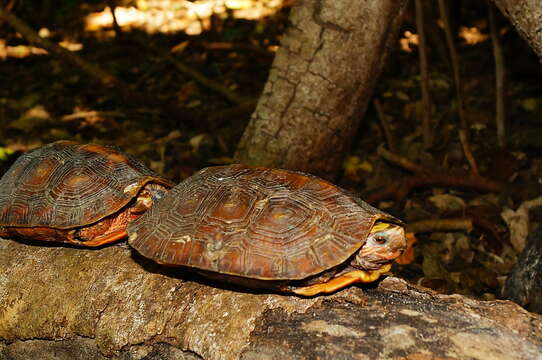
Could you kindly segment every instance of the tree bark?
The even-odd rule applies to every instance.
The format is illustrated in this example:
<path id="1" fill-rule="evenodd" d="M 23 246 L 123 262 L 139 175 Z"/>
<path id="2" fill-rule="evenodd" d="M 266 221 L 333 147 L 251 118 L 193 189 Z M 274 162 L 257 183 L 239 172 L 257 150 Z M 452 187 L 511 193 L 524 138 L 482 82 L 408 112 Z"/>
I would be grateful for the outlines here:
<path id="1" fill-rule="evenodd" d="M 376 82 L 390 48 L 394 47 L 406 0 L 343 0 L 300 0 L 292 10 L 290 17 L 291 25 L 283 36 L 280 49 L 277 53 L 265 88 L 250 122 L 240 142 L 235 160 L 243 163 L 305 171 L 330 179 L 336 175 L 357 128 L 360 119 L 366 108 Z"/>
<path id="2" fill-rule="evenodd" d="M 515 27 L 521 36 L 527 41 L 530 46 L 536 53 L 541 60 L 542 58 L 542 8 L 540 0 L 493 0 L 501 11 L 510 21 Z"/>
<path id="3" fill-rule="evenodd" d="M 527 312 L 509 301 L 482 302 L 455 295 L 439 295 L 429 290 L 413 286 L 399 279 L 391 277 L 372 287 L 351 287 L 330 296 L 306 298 L 229 289 L 213 282 L 196 281 L 183 270 L 163 268 L 141 257 L 126 247 L 114 246 L 96 250 L 26 244 L 0 239 L 0 359 L 117 359 L 205 359 L 209 360 L 252 359 L 488 359 L 496 360 L 533 359 L 542 357 L 542 317 Z"/>

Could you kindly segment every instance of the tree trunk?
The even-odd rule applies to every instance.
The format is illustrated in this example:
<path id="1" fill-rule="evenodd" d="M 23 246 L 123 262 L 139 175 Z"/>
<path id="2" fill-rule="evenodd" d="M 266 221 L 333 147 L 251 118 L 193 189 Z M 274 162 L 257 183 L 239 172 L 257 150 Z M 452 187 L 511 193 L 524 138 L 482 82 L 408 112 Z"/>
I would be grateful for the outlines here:
<path id="1" fill-rule="evenodd" d="M 116 359 L 205 359 L 209 360 L 314 359 L 487 359 L 495 360 L 534 359 L 542 357 L 542 317 L 528 313 L 515 304 L 505 301 L 480 302 L 457 295 L 447 296 L 410 285 L 396 278 L 387 278 L 376 287 L 363 288 L 351 287 L 330 296 L 309 298 L 250 292 L 225 288 L 216 283 L 194 282 L 191 275 L 179 269 L 166 269 L 148 261 L 126 247 L 112 246 L 97 250 L 24 244 L 0 238 L 0 359 Z"/>
<path id="2" fill-rule="evenodd" d="M 542 59 L 542 8 L 540 0 L 494 0 L 494 2 L 515 27 L 522 37 L 527 41 L 530 46 L 537 54 L 540 59 Z"/>
<path id="3" fill-rule="evenodd" d="M 299 0 L 290 15 L 291 25 L 285 33 L 279 50 L 276 55 L 268 81 L 250 122 L 240 142 L 236 156 L 237 161 L 249 164 L 306 171 L 330 179 L 336 175 L 357 128 L 360 119 L 366 108 L 376 82 L 390 48 L 394 47 L 406 0 Z"/>

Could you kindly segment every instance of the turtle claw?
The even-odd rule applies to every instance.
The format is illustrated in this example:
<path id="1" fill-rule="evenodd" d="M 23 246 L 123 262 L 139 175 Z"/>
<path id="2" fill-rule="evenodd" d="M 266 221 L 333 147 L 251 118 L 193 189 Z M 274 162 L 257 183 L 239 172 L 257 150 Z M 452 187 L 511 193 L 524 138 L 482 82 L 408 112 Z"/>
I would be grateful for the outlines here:
<path id="1" fill-rule="evenodd" d="M 383 274 L 389 272 L 391 268 L 391 264 L 388 264 L 377 270 L 371 271 L 356 270 L 349 272 L 338 277 L 332 279 L 324 283 L 317 284 L 304 287 L 296 288 L 289 290 L 296 294 L 304 296 L 313 296 L 322 293 L 332 293 L 354 283 L 368 283 L 376 280 Z"/>

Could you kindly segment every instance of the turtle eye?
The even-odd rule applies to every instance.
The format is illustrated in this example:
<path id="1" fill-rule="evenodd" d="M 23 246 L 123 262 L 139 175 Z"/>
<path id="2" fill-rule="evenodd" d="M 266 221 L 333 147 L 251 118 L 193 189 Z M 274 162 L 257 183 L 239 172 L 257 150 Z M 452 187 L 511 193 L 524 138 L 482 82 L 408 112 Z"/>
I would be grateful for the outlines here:
<path id="1" fill-rule="evenodd" d="M 387 241 L 387 237 L 382 235 L 376 235 L 375 237 L 374 235 L 374 240 L 377 244 L 382 245 L 384 245 Z"/>

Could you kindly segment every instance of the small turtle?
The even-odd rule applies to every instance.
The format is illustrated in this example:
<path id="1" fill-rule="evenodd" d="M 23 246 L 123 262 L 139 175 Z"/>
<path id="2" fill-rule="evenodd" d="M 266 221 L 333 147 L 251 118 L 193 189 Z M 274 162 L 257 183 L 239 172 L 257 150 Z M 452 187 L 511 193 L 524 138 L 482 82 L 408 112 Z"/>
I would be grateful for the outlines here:
<path id="1" fill-rule="evenodd" d="M 372 282 L 391 268 L 391 262 L 403 252 L 406 246 L 403 222 L 375 208 L 325 180 L 304 173 L 242 165 L 207 167 L 176 186 L 142 216 L 128 225 L 129 244 L 144 256 L 164 265 L 182 267 L 193 270 L 207 277 L 253 288 L 262 288 L 294 293 L 306 296 L 332 292 L 356 282 Z"/>
<path id="2" fill-rule="evenodd" d="M 126 224 L 144 213 L 152 204 L 154 200 L 161 197 L 173 184 L 150 170 L 138 160 L 112 147 L 91 144 L 83 145 L 68 141 L 60 141 L 23 153 L 0 180 L 0 236 L 69 243 L 86 246 L 98 246 L 116 241 L 126 237 Z"/>

